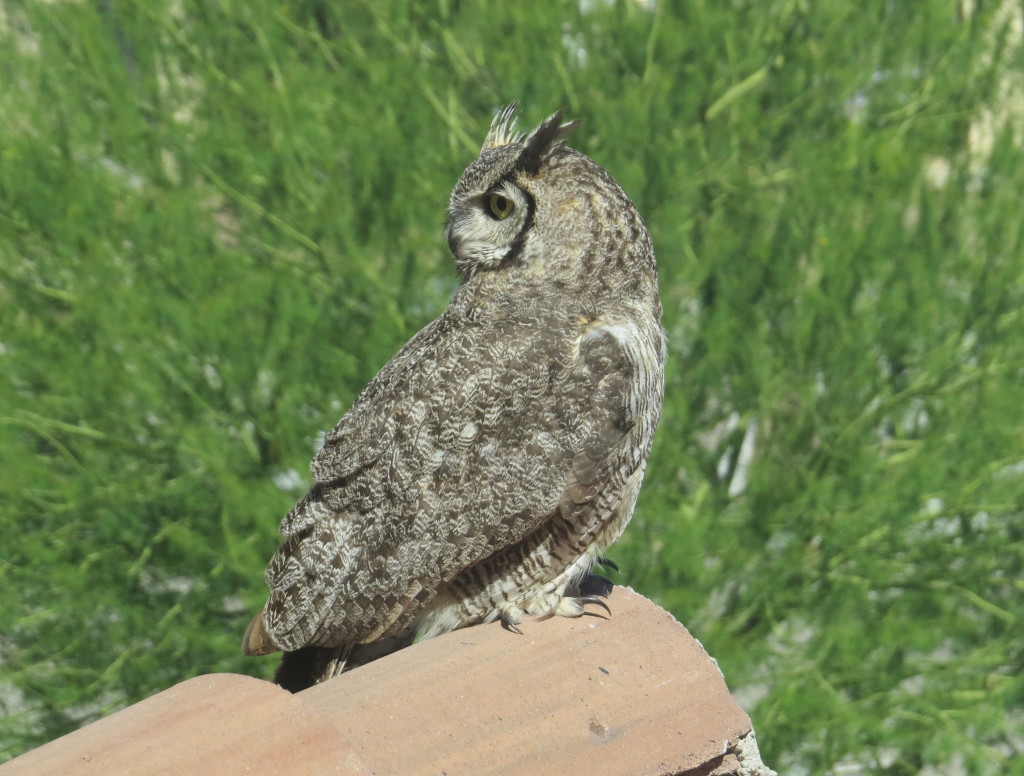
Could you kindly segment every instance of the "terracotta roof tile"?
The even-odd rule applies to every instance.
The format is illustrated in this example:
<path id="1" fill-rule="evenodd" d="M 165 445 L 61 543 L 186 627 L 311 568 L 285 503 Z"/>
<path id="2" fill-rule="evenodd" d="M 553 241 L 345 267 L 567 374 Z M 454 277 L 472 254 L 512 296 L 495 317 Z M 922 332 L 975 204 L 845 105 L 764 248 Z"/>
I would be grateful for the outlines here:
<path id="1" fill-rule="evenodd" d="M 610 600 L 614 617 L 526 619 L 518 636 L 494 624 L 461 630 L 428 640 L 293 696 L 262 680 L 225 673 L 192 679 L 0 766 L 0 776 L 53 773 L 154 774 L 162 773 L 399 774 L 534 776 L 578 772 L 612 776 L 668 774 L 772 774 L 760 762 L 749 719 L 732 699 L 717 666 L 693 637 L 670 615 L 628 588 L 616 588 Z"/>

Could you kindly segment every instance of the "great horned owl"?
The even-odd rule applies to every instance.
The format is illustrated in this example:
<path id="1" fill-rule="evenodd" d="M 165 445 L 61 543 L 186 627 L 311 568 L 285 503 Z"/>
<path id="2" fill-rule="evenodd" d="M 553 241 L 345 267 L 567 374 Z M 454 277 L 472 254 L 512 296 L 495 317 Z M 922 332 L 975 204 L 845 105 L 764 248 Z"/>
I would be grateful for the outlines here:
<path id="1" fill-rule="evenodd" d="M 528 133 L 516 133 L 515 104 L 495 116 L 478 158 L 464 171 L 450 198 L 447 238 L 462 280 L 445 312 L 411 339 L 381 370 L 325 439 L 311 466 L 315 484 L 282 521 L 283 542 L 266 569 L 270 598 L 246 630 L 243 649 L 250 656 L 285 651 L 275 681 L 294 692 L 409 643 L 469 625 L 499 620 L 515 632 L 525 614 L 579 617 L 596 598 L 579 595 L 578 583 L 622 532 L 633 512 L 662 403 L 664 350 L 654 251 L 642 219 L 616 180 L 590 159 L 561 142 L 576 125 L 555 114 Z"/>

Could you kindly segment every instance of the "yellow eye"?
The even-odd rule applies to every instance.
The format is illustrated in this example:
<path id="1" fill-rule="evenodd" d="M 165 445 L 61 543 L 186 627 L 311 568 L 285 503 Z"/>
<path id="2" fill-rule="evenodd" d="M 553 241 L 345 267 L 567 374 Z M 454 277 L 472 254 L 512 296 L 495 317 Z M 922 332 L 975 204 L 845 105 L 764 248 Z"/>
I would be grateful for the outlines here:
<path id="1" fill-rule="evenodd" d="M 502 220 L 508 217 L 514 211 L 514 205 L 513 201 L 499 193 L 490 193 L 488 202 L 490 215 L 497 220 Z"/>

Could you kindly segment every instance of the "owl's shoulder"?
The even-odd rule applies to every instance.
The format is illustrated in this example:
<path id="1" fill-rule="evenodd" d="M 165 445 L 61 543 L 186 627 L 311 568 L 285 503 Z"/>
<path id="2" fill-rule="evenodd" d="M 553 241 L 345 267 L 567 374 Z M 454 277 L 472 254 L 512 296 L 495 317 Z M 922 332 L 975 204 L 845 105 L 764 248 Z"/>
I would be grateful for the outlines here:
<path id="1" fill-rule="evenodd" d="M 328 432 L 310 467 L 316 482 L 335 482 L 369 465 L 387 451 L 393 451 L 411 438 L 428 434 L 443 436 L 444 429 L 471 423 L 482 430 L 501 424 L 509 415 L 523 412 L 525 403 L 542 395 L 557 379 L 556 374 L 566 368 L 565 335 L 551 329 L 557 324 L 539 319 L 517 320 L 488 318 L 469 307 L 449 309 L 412 338 L 378 373 L 332 430 Z"/>

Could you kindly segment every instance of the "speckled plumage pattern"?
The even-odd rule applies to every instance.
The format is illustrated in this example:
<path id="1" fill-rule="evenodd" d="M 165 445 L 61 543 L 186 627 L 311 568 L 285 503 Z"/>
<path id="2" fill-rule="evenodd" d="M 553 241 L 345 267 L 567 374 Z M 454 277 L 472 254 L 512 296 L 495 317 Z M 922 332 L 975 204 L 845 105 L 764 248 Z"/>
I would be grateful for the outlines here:
<path id="1" fill-rule="evenodd" d="M 571 597 L 575 584 L 620 534 L 631 516 L 662 403 L 664 351 L 654 253 L 642 220 L 620 186 L 592 160 L 561 143 L 573 127 L 556 114 L 527 135 L 516 133 L 513 106 L 497 115 L 479 158 L 466 169 L 450 199 L 448 240 L 463 280 L 446 311 L 392 357 L 326 438 L 311 466 L 315 484 L 281 523 L 283 542 L 267 569 L 270 598 L 245 635 L 245 653 L 287 652 L 277 681 L 296 690 L 395 648 L 460 627 L 501 618 L 513 630 L 526 614 L 579 616 L 584 600 Z"/>

